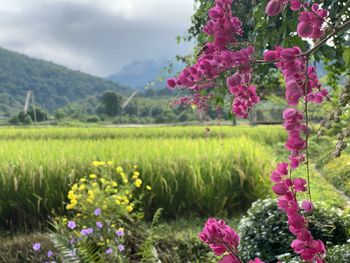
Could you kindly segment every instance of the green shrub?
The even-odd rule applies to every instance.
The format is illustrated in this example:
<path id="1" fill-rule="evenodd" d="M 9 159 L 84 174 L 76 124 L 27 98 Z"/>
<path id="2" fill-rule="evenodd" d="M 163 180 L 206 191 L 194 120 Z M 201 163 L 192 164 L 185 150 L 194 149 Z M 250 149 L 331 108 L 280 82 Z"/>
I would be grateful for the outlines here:
<path id="1" fill-rule="evenodd" d="M 326 260 L 327 263 L 341 263 L 350 262 L 350 241 L 349 243 L 342 245 L 337 245 L 328 250 L 328 252 Z"/>
<path id="2" fill-rule="evenodd" d="M 247 216 L 243 217 L 239 224 L 239 232 L 241 236 L 241 245 L 242 256 L 246 261 L 250 258 L 259 257 L 266 261 L 272 261 L 279 255 L 293 252 L 290 247 L 293 237 L 288 228 L 286 215 L 278 209 L 276 200 L 268 199 L 256 201 L 248 211 Z M 346 242 L 349 237 L 349 220 L 347 216 L 344 216 L 340 210 L 323 207 L 321 203 L 315 205 L 314 213 L 309 219 L 310 230 L 315 238 L 323 240 L 329 246 L 347 243 Z"/>
<path id="3" fill-rule="evenodd" d="M 89 116 L 88 118 L 87 116 L 86 122 L 88 122 L 95 123 L 100 121 L 100 118 L 97 116 Z"/>

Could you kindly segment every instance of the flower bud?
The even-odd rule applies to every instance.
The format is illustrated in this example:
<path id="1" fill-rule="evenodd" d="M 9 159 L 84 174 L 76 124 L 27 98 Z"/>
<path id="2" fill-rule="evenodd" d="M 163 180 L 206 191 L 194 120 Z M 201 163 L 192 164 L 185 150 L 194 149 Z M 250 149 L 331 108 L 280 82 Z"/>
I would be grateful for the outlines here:
<path id="1" fill-rule="evenodd" d="M 267 5 L 265 9 L 266 14 L 269 16 L 276 16 L 282 12 L 284 6 L 282 1 L 280 0 L 270 0 Z"/>

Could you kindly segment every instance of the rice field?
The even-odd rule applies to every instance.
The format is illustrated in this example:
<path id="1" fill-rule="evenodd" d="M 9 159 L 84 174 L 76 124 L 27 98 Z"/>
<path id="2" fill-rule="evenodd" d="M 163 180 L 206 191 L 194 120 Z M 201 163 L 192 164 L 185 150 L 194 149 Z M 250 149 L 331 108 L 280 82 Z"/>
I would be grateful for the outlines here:
<path id="1" fill-rule="evenodd" d="M 150 216 L 157 208 L 164 208 L 165 216 L 172 218 L 196 215 L 204 216 L 224 214 L 231 215 L 242 212 L 256 199 L 270 195 L 268 176 L 274 162 L 270 144 L 283 139 L 285 135 L 282 129 L 268 129 L 264 127 L 210 127 L 210 132 L 203 127 L 164 127 L 162 128 L 59 128 L 6 128 L 0 130 L 0 225 L 9 228 L 36 228 L 53 212 L 57 214 L 64 214 L 64 204 L 69 186 L 75 179 L 88 174 L 91 162 L 95 160 L 111 160 L 117 165 L 128 167 L 138 164 L 143 180 L 152 185 L 152 190 L 145 200 L 146 216 Z"/>

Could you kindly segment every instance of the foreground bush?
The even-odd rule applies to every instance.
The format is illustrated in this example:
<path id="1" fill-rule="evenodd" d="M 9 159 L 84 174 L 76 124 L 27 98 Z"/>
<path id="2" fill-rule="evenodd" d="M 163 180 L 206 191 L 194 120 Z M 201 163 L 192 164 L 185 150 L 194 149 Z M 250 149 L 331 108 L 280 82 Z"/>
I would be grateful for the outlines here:
<path id="1" fill-rule="evenodd" d="M 261 258 L 268 262 L 277 262 L 276 255 L 280 255 L 286 253 L 293 253 L 290 244 L 293 238 L 288 229 L 287 219 L 285 214 L 278 209 L 276 200 L 270 199 L 256 201 L 249 210 L 246 216 L 242 218 L 239 224 L 239 231 L 241 236 L 242 258 L 247 259 L 253 258 L 256 256 Z M 312 233 L 315 238 L 323 240 L 327 246 L 331 246 L 344 244 L 349 238 L 350 223 L 348 216 L 343 215 L 341 211 L 336 209 L 332 209 L 325 207 L 319 202 L 315 207 L 313 215 L 309 217 L 309 226 Z"/>

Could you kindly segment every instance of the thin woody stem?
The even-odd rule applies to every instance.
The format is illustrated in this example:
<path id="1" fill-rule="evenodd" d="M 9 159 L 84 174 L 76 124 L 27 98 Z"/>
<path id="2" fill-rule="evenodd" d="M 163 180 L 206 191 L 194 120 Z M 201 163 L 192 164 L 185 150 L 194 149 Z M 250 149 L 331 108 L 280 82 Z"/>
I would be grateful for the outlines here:
<path id="1" fill-rule="evenodd" d="M 310 201 L 312 200 L 311 195 L 311 189 L 310 172 L 309 153 L 309 142 L 309 135 L 310 131 L 309 126 L 308 105 L 308 101 L 307 97 L 309 84 L 309 76 L 308 72 L 309 64 L 309 55 L 307 55 L 305 59 L 306 59 L 305 80 L 305 91 L 304 98 L 305 104 L 304 102 L 305 107 L 304 110 L 305 118 L 306 130 L 307 128 L 305 141 L 306 145 L 306 160 L 308 188 L 308 193 Z"/>
<path id="2" fill-rule="evenodd" d="M 242 259 L 239 257 L 237 253 L 231 246 L 224 242 L 225 243 L 223 243 L 228 251 L 236 257 L 239 261 L 239 262 L 243 263 Z"/>

